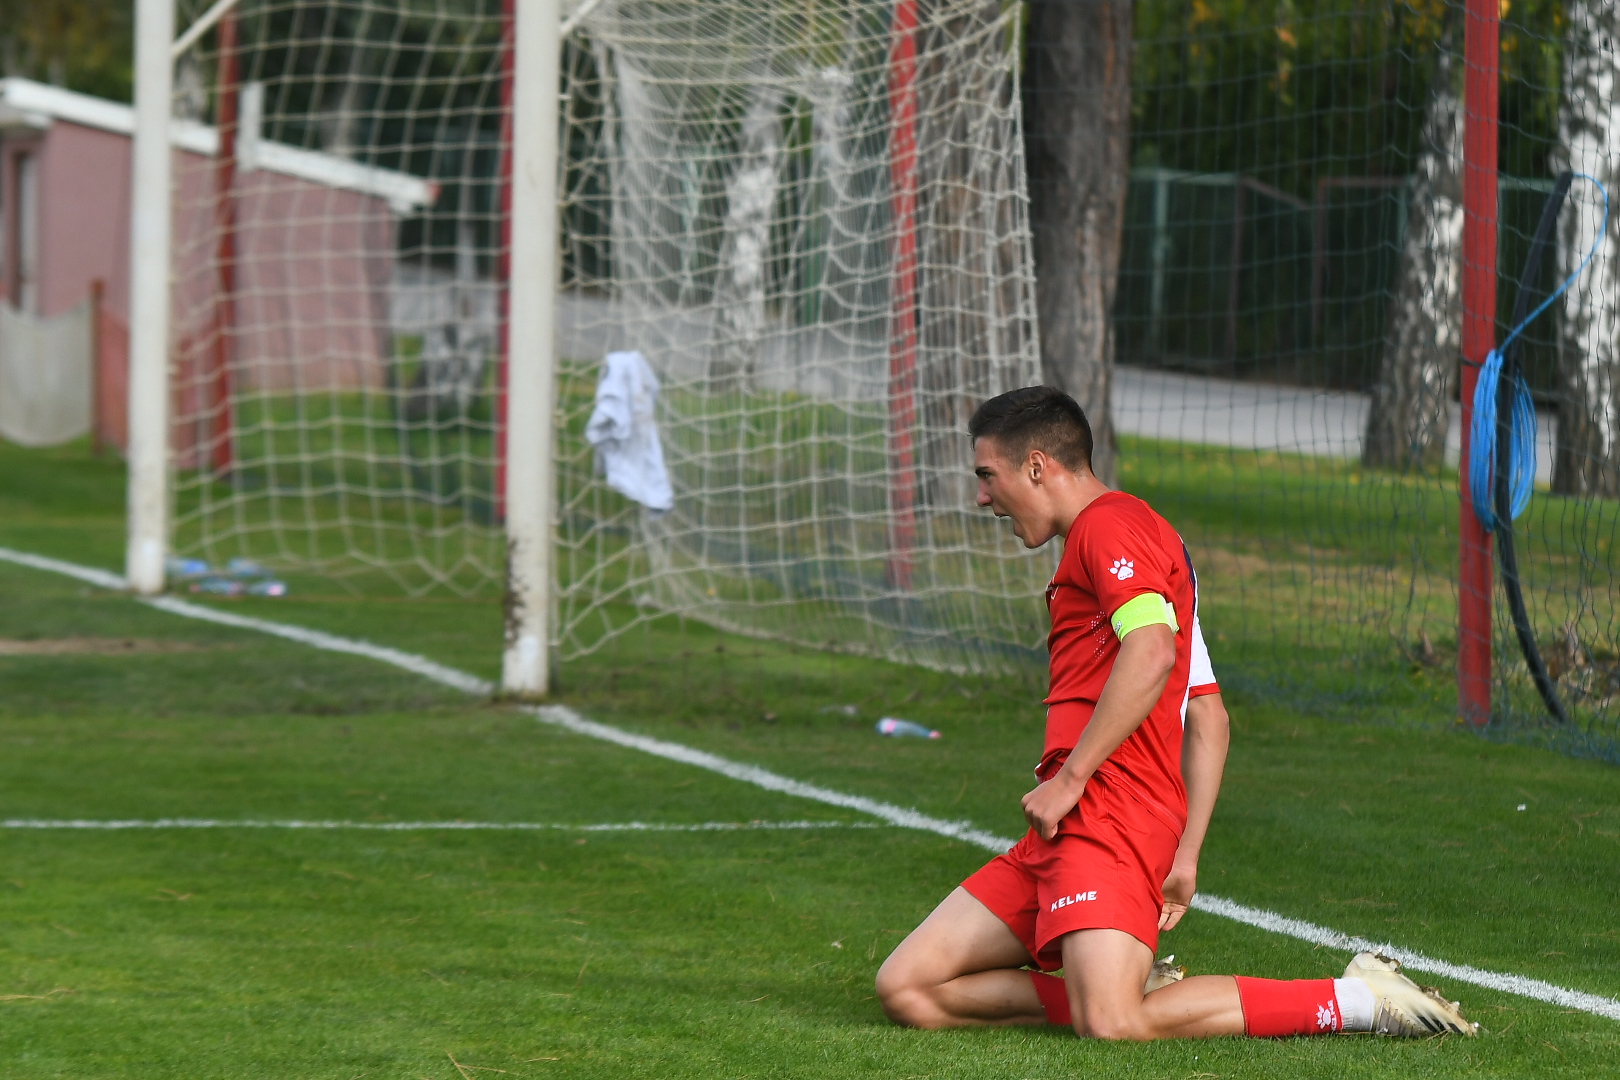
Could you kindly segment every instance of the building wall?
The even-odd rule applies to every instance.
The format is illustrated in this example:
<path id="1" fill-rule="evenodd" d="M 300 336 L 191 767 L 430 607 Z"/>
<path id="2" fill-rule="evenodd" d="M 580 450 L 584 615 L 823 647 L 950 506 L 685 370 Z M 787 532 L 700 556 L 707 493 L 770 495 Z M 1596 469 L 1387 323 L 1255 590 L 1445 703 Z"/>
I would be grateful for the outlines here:
<path id="1" fill-rule="evenodd" d="M 104 282 L 103 303 L 106 309 L 127 323 L 129 303 L 130 172 L 131 164 L 130 141 L 127 137 L 58 120 L 44 134 L 38 161 L 40 185 L 39 212 L 40 250 L 38 314 L 52 316 L 71 309 L 88 298 L 93 280 Z"/>
<path id="2" fill-rule="evenodd" d="M 382 199 L 260 169 L 238 177 L 235 328 L 226 350 L 231 393 L 376 387 L 382 384 L 390 350 L 389 295 L 394 248 L 395 216 Z M 131 149 L 129 137 L 59 120 L 42 132 L 16 132 L 0 147 L 0 206 L 5 207 L 4 265 L 5 295 L 13 295 L 17 153 L 35 152 L 39 181 L 39 314 L 56 315 L 84 301 L 98 279 L 104 284 L 100 316 L 97 430 L 105 441 L 122 448 L 126 442 L 127 420 Z M 175 153 L 172 346 L 176 451 L 184 464 L 197 440 L 196 418 L 208 411 L 220 319 L 231 314 L 220 306 L 215 160 L 179 149 Z"/>
<path id="3" fill-rule="evenodd" d="M 222 231 L 216 217 L 212 160 L 183 153 L 177 163 L 175 333 L 177 352 L 194 364 L 213 351 L 219 319 L 230 319 L 235 325 L 228 351 L 232 390 L 348 389 L 381 386 L 390 345 L 388 301 L 394 250 L 394 217 L 386 203 L 378 198 L 263 170 L 237 176 L 235 290 L 230 313 L 218 309 L 219 243 Z"/>

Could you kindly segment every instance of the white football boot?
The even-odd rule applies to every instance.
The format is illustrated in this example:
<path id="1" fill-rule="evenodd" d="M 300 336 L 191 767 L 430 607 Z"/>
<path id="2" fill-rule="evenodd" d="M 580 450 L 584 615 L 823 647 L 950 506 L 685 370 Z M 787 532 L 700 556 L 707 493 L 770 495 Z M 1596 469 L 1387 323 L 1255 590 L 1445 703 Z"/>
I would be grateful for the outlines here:
<path id="1" fill-rule="evenodd" d="M 1144 988 L 1144 995 L 1182 980 L 1186 974 L 1185 966 L 1174 965 L 1174 953 L 1154 962 Z"/>
<path id="2" fill-rule="evenodd" d="M 1478 1034 L 1479 1025 L 1464 1019 L 1458 1002 L 1448 1001 L 1438 989 L 1418 985 L 1403 974 L 1398 961 L 1375 952 L 1362 952 L 1355 956 L 1346 968 L 1344 978 L 1361 980 L 1372 992 L 1375 1002 L 1371 1031 L 1375 1034 L 1421 1038 L 1451 1032 L 1473 1037 Z"/>

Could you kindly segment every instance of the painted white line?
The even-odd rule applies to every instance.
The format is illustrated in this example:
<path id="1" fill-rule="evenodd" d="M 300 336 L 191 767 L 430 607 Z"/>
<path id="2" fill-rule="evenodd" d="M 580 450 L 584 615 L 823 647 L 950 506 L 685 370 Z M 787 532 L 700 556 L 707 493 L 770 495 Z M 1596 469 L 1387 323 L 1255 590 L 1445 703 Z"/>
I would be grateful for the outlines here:
<path id="1" fill-rule="evenodd" d="M 169 597 L 137 598 L 147 605 L 172 614 L 240 629 L 257 631 L 323 650 L 365 657 L 417 674 L 439 684 L 477 696 L 488 696 L 494 692 L 493 684 L 476 676 L 400 650 L 291 625 L 235 614 Z"/>
<path id="2" fill-rule="evenodd" d="M 647 737 L 589 720 L 563 705 L 537 706 L 533 711 L 542 722 L 579 734 L 710 771 L 769 790 L 866 813 L 898 826 L 963 840 L 999 854 L 1015 842 L 974 828 L 970 823 L 938 819 L 907 808 L 806 783 L 676 743 Z M 1192 903 L 1196 909 L 1300 940 L 1347 951 L 1380 950 L 1412 969 L 1620 1021 L 1620 1000 L 1572 990 L 1523 976 L 1496 973 L 1440 960 L 1388 944 L 1374 942 L 1207 894 L 1198 894 Z M 303 628 L 230 614 L 167 597 L 144 601 L 173 614 L 271 634 L 315 647 L 376 659 L 470 694 L 488 695 L 494 689 L 488 682 L 413 654 Z M 0 560 L 67 575 L 106 588 L 124 588 L 123 579 L 111 573 L 0 547 Z"/>
<path id="3" fill-rule="evenodd" d="M 409 671 L 446 686 L 471 694 L 485 696 L 493 693 L 494 685 L 475 676 L 407 652 L 292 625 L 240 615 L 166 596 L 134 598 L 141 602 L 165 612 L 201 621 L 268 634 L 323 650 L 365 657 Z M 16 550 L 0 547 L 0 560 L 68 576 L 105 589 L 122 590 L 127 588 L 126 580 L 118 574 Z"/>
<path id="4" fill-rule="evenodd" d="M 970 842 L 998 853 L 1005 852 L 1015 842 L 974 828 L 970 822 L 945 820 L 925 815 L 915 810 L 798 781 L 755 766 L 737 762 L 680 744 L 639 735 L 586 719 L 566 706 L 540 706 L 533 710 L 542 721 L 572 732 L 710 771 L 772 791 L 866 813 L 898 826 L 925 831 Z"/>
<path id="5" fill-rule="evenodd" d="M 70 577 L 105 589 L 120 590 L 127 588 L 125 578 L 112 572 L 84 566 L 16 550 L 0 547 L 0 559 L 24 566 Z"/>
<path id="6" fill-rule="evenodd" d="M 1501 974 L 1437 959 L 1387 943 L 1373 941 L 1221 898 L 1200 893 L 1194 896 L 1192 905 L 1195 909 L 1228 918 L 1261 929 L 1348 952 L 1375 951 L 1398 960 L 1405 968 L 1453 980 L 1620 1020 L 1620 1000 L 1563 988 L 1543 981 L 1519 975 Z"/>
<path id="7" fill-rule="evenodd" d="M 882 828 L 877 823 L 814 820 L 680 823 L 625 822 L 581 824 L 559 823 L 442 821 L 416 822 L 359 822 L 344 820 L 255 820 L 164 818 L 156 819 L 0 819 L 0 830 L 75 830 L 96 831 L 245 829 L 284 830 L 354 830 L 396 832 L 433 831 L 556 831 L 602 833 L 631 832 L 713 832 L 767 830 L 869 829 Z"/>

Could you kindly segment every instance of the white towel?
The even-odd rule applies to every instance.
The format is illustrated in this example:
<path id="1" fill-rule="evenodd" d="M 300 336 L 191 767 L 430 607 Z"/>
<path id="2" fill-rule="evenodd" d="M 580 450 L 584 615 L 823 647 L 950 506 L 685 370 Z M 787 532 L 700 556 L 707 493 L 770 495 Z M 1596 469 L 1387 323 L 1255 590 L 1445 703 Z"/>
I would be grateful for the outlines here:
<path id="1" fill-rule="evenodd" d="M 656 426 L 655 411 L 659 382 L 645 357 L 638 351 L 608 353 L 598 384 L 593 412 L 586 426 L 585 438 L 596 449 L 598 466 L 611 488 L 657 512 L 665 512 L 673 507 L 673 495 Z"/>

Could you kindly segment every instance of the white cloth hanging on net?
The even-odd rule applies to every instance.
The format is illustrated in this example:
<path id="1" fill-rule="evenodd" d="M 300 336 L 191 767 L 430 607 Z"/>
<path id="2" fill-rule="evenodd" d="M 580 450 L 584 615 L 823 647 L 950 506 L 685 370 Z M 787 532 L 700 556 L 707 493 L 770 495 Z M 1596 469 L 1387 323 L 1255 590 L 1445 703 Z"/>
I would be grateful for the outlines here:
<path id="1" fill-rule="evenodd" d="M 609 487 L 657 512 L 665 512 L 673 508 L 673 493 L 665 464 L 655 418 L 655 406 L 660 384 L 647 359 L 638 351 L 608 353 L 597 388 L 594 408 L 585 430 L 586 440 L 596 449 L 598 470 L 605 473 Z"/>
<path id="2" fill-rule="evenodd" d="M 88 432 L 91 424 L 92 376 L 92 305 L 87 301 L 67 312 L 46 318 L 18 310 L 8 303 L 0 301 L 0 438 L 23 446 L 40 447 L 61 444 Z"/>

